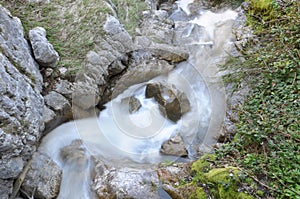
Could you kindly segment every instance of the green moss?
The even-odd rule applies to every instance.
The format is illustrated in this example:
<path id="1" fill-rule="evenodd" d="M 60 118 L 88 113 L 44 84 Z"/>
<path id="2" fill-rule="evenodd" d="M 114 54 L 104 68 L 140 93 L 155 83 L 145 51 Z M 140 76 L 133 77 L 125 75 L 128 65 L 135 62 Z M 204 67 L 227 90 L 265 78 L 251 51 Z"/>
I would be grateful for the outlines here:
<path id="1" fill-rule="evenodd" d="M 200 158 L 200 159 L 193 163 L 192 167 L 192 171 L 197 172 L 205 172 L 209 170 L 210 168 L 210 163 L 211 165 L 210 161 L 214 161 L 215 159 L 215 155 L 213 154 L 205 154 L 205 155 Z"/>
<path id="2" fill-rule="evenodd" d="M 204 190 L 202 189 L 204 188 L 199 187 L 198 186 L 193 194 L 192 192 L 192 195 L 188 198 L 191 199 L 206 199 L 207 197 L 207 196 Z"/>

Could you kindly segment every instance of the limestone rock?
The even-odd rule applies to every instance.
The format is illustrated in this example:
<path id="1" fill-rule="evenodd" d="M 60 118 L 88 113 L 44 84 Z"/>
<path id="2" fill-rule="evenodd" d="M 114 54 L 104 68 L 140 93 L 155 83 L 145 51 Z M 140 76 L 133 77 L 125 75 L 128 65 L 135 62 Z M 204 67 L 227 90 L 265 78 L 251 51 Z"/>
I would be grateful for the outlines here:
<path id="1" fill-rule="evenodd" d="M 69 102 L 65 97 L 58 93 L 53 91 L 52 91 L 47 95 L 45 97 L 45 103 L 54 110 L 63 113 L 69 111 L 70 111 L 71 106 Z"/>
<path id="2" fill-rule="evenodd" d="M 96 173 L 94 181 L 94 185 L 98 198 L 102 199 L 109 198 L 149 198 L 158 199 L 159 197 L 157 190 L 158 182 L 158 177 L 156 172 L 152 170 L 142 170 L 125 168 L 119 169 L 114 168 L 109 166 L 105 164 L 101 161 L 97 161 L 95 169 L 95 173 Z"/>
<path id="3" fill-rule="evenodd" d="M 38 65 L 32 57 L 30 48 L 24 36 L 22 25 L 19 19 L 12 16 L 8 10 L 0 6 L 0 95 L 0 151 L 1 155 L 0 164 L 0 188 L 1 198 L 7 198 L 11 188 L 11 184 L 13 180 L 21 171 L 25 163 L 31 156 L 34 151 L 44 129 L 43 116 L 43 111 L 44 103 L 42 95 L 40 93 L 42 89 L 42 77 L 38 69 Z M 8 180 L 3 180 L 7 178 L 11 178 Z M 3 184 L 8 183 L 4 187 Z"/>
<path id="4" fill-rule="evenodd" d="M 139 100 L 133 96 L 125 98 L 124 97 L 121 101 L 122 104 L 123 102 L 123 104 L 128 106 L 129 113 L 131 114 L 136 112 L 141 108 L 141 104 Z"/>
<path id="5" fill-rule="evenodd" d="M 53 46 L 49 42 L 46 37 L 46 30 L 41 27 L 37 27 L 29 31 L 29 37 L 32 47 L 35 59 L 41 66 L 48 67 L 55 67 L 59 60 L 59 56 L 57 52 L 54 50 Z"/>
<path id="6" fill-rule="evenodd" d="M 2 179 L 12 179 L 17 177 L 21 172 L 23 168 L 24 164 L 24 163 L 21 157 L 10 158 L 7 162 L 2 162 L 5 164 L 1 164 L 0 167 L 0 175 Z"/>
<path id="7" fill-rule="evenodd" d="M 188 154 L 188 153 L 185 146 L 181 136 L 178 134 L 172 137 L 168 140 L 163 143 L 161 147 L 160 152 L 164 154 L 178 156 L 186 157 Z"/>
<path id="8" fill-rule="evenodd" d="M 166 117 L 172 121 L 177 122 L 182 116 L 184 114 L 190 111 L 190 104 L 188 99 L 186 95 L 182 92 L 177 89 L 173 86 L 168 85 L 160 83 L 150 83 L 146 85 L 145 97 L 147 98 L 151 98 L 153 97 L 158 103 L 161 107 L 162 114 L 166 114 Z"/>
<path id="9" fill-rule="evenodd" d="M 33 193 L 35 198 L 47 199 L 52 198 L 56 198 L 58 195 L 61 181 L 62 177 L 62 172 L 55 162 L 52 161 L 49 157 L 45 155 L 40 153 L 36 153 L 33 157 L 29 170 L 22 185 L 22 189 L 27 193 L 31 195 Z M 34 194 L 33 190 L 35 190 Z"/>
<path id="10" fill-rule="evenodd" d="M 0 178 L 0 198 L 3 199 L 9 199 L 9 194 L 13 193 L 12 192 L 13 186 L 13 180 L 4 180 Z"/>

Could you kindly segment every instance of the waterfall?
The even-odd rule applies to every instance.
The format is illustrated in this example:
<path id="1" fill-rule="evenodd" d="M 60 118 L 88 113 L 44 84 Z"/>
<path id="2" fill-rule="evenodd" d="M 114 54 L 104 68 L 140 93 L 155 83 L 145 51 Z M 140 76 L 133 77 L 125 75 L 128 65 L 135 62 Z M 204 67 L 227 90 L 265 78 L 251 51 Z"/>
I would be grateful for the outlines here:
<path id="1" fill-rule="evenodd" d="M 91 156 L 96 156 L 113 165 L 131 166 L 137 164 L 153 164 L 167 160 L 176 160 L 177 157 L 169 156 L 160 154 L 161 145 L 173 135 L 180 133 L 191 158 L 195 157 L 199 148 L 204 150 L 210 148 L 215 141 L 214 137 L 220 129 L 225 113 L 225 92 L 218 74 L 218 64 L 222 63 L 227 55 L 226 51 L 230 49 L 232 39 L 231 30 L 233 20 L 237 17 L 237 13 L 231 10 L 219 13 L 214 13 L 210 11 L 203 11 L 197 17 L 187 21 L 175 21 L 175 29 L 178 35 L 175 42 L 179 45 L 187 48 L 190 54 L 189 60 L 178 64 L 175 69 L 168 74 L 159 76 L 147 82 L 134 85 L 130 87 L 111 101 L 105 104 L 105 109 L 99 113 L 99 117 L 76 120 L 61 125 L 48 134 L 42 141 L 39 151 L 48 154 L 63 170 L 63 178 L 59 198 L 91 198 L 90 183 L 91 179 L 90 170 L 93 165 L 91 161 Z M 162 114 L 159 104 L 152 98 L 145 98 L 145 90 L 148 83 L 158 82 L 170 85 L 185 93 L 190 103 L 190 111 L 183 115 L 177 122 L 171 121 Z M 133 113 L 129 113 L 128 104 L 124 104 L 122 99 L 134 96 L 141 104 L 140 109 Z M 188 6 L 193 0 L 187 1 L 182 0 L 177 2 L 178 6 L 188 15 L 190 14 Z M 67 148 L 71 143 L 76 146 L 71 149 Z M 68 189 L 71 185 L 73 189 Z"/>

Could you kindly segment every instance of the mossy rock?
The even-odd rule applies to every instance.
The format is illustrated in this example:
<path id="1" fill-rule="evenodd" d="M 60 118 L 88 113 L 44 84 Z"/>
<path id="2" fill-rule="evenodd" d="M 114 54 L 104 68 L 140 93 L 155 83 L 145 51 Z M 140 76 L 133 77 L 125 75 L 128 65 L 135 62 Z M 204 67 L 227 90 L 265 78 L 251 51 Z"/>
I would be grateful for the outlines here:
<path id="1" fill-rule="evenodd" d="M 211 154 L 206 154 L 192 165 L 193 182 L 188 185 L 193 186 L 197 186 L 196 190 L 190 196 L 190 198 L 207 198 L 207 193 L 203 190 L 202 186 L 206 186 L 208 194 L 214 198 L 221 199 L 233 199 L 231 198 L 240 199 L 249 199 L 253 197 L 245 193 L 238 191 L 238 187 L 240 182 L 239 173 L 239 169 L 235 167 L 217 168 L 212 168 L 212 164 L 211 162 L 215 160 L 215 155 Z"/>

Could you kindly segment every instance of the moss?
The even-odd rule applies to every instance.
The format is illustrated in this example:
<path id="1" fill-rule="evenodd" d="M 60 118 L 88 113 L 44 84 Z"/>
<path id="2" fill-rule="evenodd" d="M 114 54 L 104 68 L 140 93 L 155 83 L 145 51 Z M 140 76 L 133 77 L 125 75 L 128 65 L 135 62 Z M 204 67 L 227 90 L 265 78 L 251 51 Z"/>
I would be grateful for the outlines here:
<path id="1" fill-rule="evenodd" d="M 202 190 L 204 189 L 200 187 L 196 187 L 194 194 L 193 192 L 192 195 L 188 198 L 191 199 L 206 199 L 207 197 L 207 196 L 204 190 Z"/>
<path id="2" fill-rule="evenodd" d="M 204 172 L 210 169 L 210 164 L 212 164 L 208 161 L 214 161 L 215 159 L 215 155 L 213 154 L 205 154 L 205 155 L 200 158 L 200 159 L 193 163 L 192 167 L 192 171 L 199 172 L 199 171 Z"/>
<path id="3" fill-rule="evenodd" d="M 206 154 L 192 165 L 193 181 L 188 186 L 197 186 L 197 191 L 189 197 L 192 198 L 206 198 L 206 194 L 202 187 L 202 186 L 206 186 L 210 195 L 214 198 L 227 199 L 235 198 L 240 199 L 249 199 L 253 197 L 245 193 L 237 191 L 243 176 L 240 176 L 240 172 L 239 172 L 238 168 L 234 167 L 218 168 L 213 168 L 213 162 L 215 159 L 215 155 L 210 154 Z"/>

